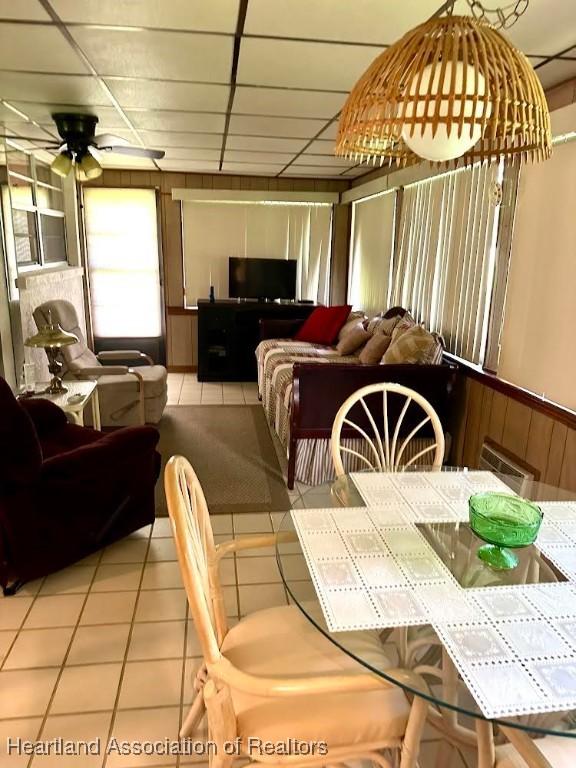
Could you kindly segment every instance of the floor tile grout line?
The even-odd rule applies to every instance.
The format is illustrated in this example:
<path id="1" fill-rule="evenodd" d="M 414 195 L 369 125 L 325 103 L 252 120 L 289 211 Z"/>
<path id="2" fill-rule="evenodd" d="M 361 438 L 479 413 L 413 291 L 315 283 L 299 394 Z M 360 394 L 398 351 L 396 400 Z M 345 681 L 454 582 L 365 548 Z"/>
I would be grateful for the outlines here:
<path id="1" fill-rule="evenodd" d="M 145 558 L 142 567 L 140 575 L 139 584 L 132 612 L 129 631 L 123 659 L 113 708 L 107 738 L 107 744 L 112 736 L 117 717 L 118 706 L 120 699 L 129 650 L 131 644 L 134 628 L 136 612 L 137 612 L 141 589 L 144 577 L 148 554 L 150 547 L 154 526 L 156 523 L 156 518 L 151 529 Z M 108 753 L 106 752 L 101 768 L 105 768 L 108 761 Z"/>
<path id="2" fill-rule="evenodd" d="M 8 650 L 0 664 L 0 671 L 4 671 L 4 666 L 20 634 L 20 632 L 23 628 L 26 621 L 38 596 L 39 592 L 45 581 L 46 577 L 42 577 L 38 590 L 35 595 L 31 596 L 32 600 L 24 616 L 20 625 L 15 631 L 15 635 L 10 645 Z M 13 599 L 16 596 L 12 596 Z M 9 597 L 4 599 L 10 599 Z"/>
<path id="3" fill-rule="evenodd" d="M 90 588 L 87 591 L 71 635 L 67 649 L 60 665 L 59 672 L 57 676 L 47 705 L 42 717 L 41 725 L 36 738 L 39 739 L 46 725 L 55 696 L 64 671 L 65 665 L 80 624 L 80 620 L 88 599 L 90 592 Z M 104 552 L 103 548 L 99 553 L 98 560 L 91 578 L 90 585 L 94 582 L 98 568 Z M 27 764 L 27 768 L 31 768 L 34 758 L 33 754 Z"/>

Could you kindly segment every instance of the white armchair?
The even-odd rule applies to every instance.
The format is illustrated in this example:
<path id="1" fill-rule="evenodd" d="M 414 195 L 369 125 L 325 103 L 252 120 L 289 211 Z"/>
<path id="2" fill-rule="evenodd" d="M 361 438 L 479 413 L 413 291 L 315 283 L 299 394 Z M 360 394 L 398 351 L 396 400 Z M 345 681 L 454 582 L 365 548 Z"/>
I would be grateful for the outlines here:
<path id="1" fill-rule="evenodd" d="M 158 423 L 167 401 L 167 372 L 164 366 L 155 365 L 149 356 L 137 350 L 118 350 L 95 353 L 88 348 L 78 320 L 75 308 L 70 302 L 63 300 L 54 300 L 43 303 L 34 310 L 33 315 L 38 327 L 49 322 L 48 315 L 65 330 L 73 333 L 80 339 L 78 343 L 62 348 L 64 378 L 97 378 L 101 420 L 102 426 L 124 426 L 147 423 Z M 133 367 L 113 363 L 126 360 L 132 360 L 146 364 Z"/>

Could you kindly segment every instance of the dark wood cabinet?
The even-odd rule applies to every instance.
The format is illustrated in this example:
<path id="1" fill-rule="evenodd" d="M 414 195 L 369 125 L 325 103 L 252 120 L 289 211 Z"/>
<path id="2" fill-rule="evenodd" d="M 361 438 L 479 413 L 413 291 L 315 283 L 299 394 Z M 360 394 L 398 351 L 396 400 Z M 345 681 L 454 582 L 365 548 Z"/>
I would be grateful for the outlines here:
<path id="1" fill-rule="evenodd" d="M 256 370 L 255 351 L 260 339 L 259 323 L 261 319 L 277 318 L 282 319 L 305 319 L 312 311 L 315 305 L 311 304 L 289 302 L 283 303 L 248 300 L 218 300 L 214 302 L 207 300 L 198 300 L 198 381 L 247 381 L 256 380 Z"/>

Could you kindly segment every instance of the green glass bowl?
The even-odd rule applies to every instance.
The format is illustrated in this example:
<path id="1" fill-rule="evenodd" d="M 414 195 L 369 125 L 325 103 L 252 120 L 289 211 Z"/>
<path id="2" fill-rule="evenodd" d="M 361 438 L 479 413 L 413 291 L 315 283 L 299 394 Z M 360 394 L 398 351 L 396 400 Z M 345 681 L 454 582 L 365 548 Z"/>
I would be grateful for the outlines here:
<path id="1" fill-rule="evenodd" d="M 529 546 L 536 539 L 543 517 L 541 509 L 532 502 L 511 494 L 487 492 L 473 495 L 469 500 L 469 515 L 470 525 L 474 533 L 487 544 L 478 550 L 478 557 L 495 569 L 507 569 L 515 567 L 518 563 L 518 558 L 507 548 L 519 548 Z"/>

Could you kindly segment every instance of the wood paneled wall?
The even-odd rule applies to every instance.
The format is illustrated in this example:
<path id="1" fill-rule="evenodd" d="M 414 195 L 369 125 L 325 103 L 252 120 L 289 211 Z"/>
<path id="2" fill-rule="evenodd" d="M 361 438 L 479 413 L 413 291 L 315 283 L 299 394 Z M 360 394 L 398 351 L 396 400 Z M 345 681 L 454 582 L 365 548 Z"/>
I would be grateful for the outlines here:
<path id="1" fill-rule="evenodd" d="M 171 199 L 172 188 L 189 188 L 310 192 L 310 191 L 342 192 L 349 188 L 350 181 L 246 176 L 193 174 L 155 171 L 137 171 L 105 170 L 101 177 L 90 183 L 91 186 L 157 188 L 160 194 L 160 215 L 166 335 L 167 363 L 170 370 L 185 371 L 195 371 L 197 367 L 197 316 L 195 311 L 184 309 L 184 290 L 181 204 Z M 345 301 L 345 291 L 348 251 L 349 227 L 349 206 L 335 206 L 335 224 L 332 243 L 333 253 L 332 285 L 331 296 L 333 301 Z"/>
<path id="2" fill-rule="evenodd" d="M 505 393 L 495 381 L 491 387 L 488 377 L 484 380 L 471 377 L 463 373 L 460 378 L 456 401 L 453 445 L 451 463 L 473 468 L 477 467 L 482 443 L 488 438 L 499 445 L 510 454 L 531 467 L 538 473 L 540 482 L 576 493 L 576 416 L 543 402 L 539 404 L 536 399 L 519 390 L 515 394 L 511 387 Z"/>

